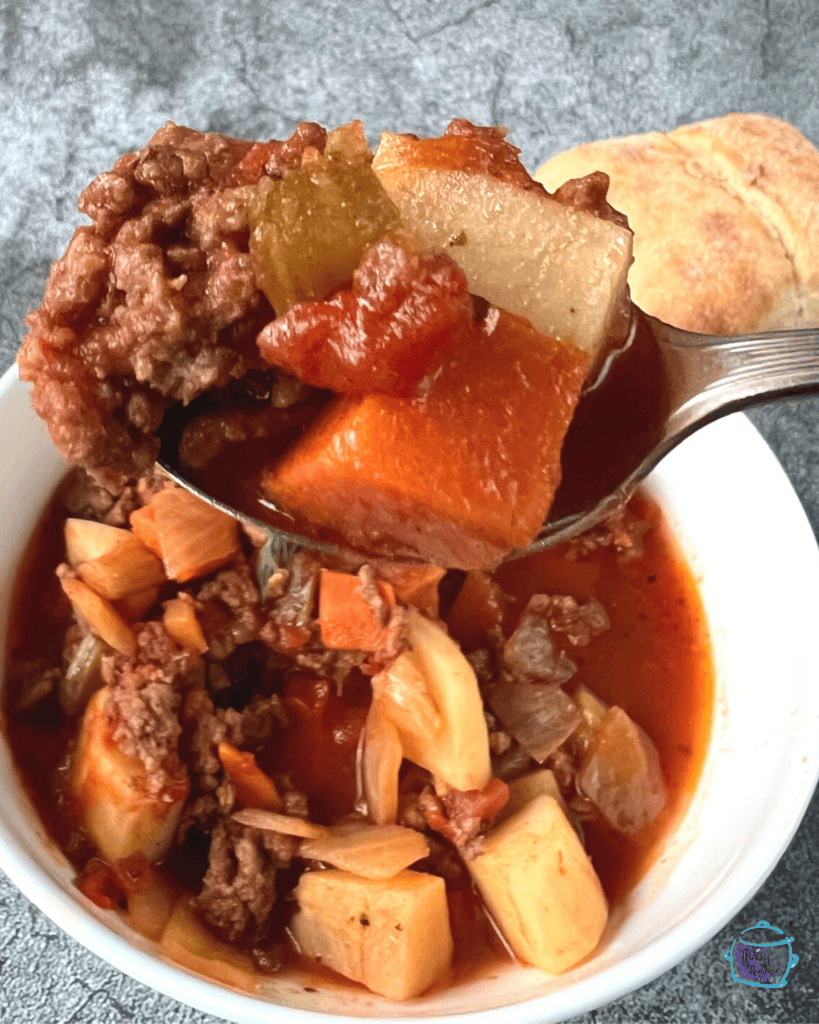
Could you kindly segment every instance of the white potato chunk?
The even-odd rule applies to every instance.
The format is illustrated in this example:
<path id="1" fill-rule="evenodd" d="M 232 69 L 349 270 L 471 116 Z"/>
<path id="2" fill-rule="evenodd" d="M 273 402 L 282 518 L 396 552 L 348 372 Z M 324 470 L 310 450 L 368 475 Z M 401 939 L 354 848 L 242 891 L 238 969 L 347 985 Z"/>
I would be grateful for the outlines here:
<path id="1" fill-rule="evenodd" d="M 373 696 L 382 701 L 386 713 L 396 726 L 405 757 L 432 772 L 439 780 L 458 790 L 482 789 L 491 777 L 488 734 L 482 701 L 475 673 L 458 646 L 440 627 L 410 607 L 409 612 L 409 649 L 401 654 L 391 666 L 373 678 Z"/>
<path id="2" fill-rule="evenodd" d="M 381 879 L 391 878 L 412 864 L 428 856 L 429 850 L 425 837 L 416 830 L 395 824 L 381 825 L 368 825 L 364 824 L 354 829 L 344 826 L 340 828 L 329 828 L 326 836 L 318 839 L 305 841 L 300 848 L 300 856 L 328 863 L 336 867 L 362 877 Z"/>
<path id="3" fill-rule="evenodd" d="M 528 319 L 540 334 L 574 344 L 593 357 L 601 348 L 622 295 L 632 257 L 632 237 L 629 231 L 584 211 L 569 208 L 536 191 L 525 190 L 486 174 L 404 165 L 382 166 L 377 153 L 373 166 L 407 226 L 423 247 L 445 251 L 466 273 L 470 290 L 494 305 Z M 390 145 L 387 135 L 381 145 Z"/>
<path id="4" fill-rule="evenodd" d="M 403 1000 L 419 995 L 437 981 L 443 980 L 450 966 L 453 949 L 444 880 L 438 877 L 411 871 L 403 871 L 390 880 L 365 879 L 341 870 L 329 869 L 303 874 L 295 891 L 299 907 L 292 920 L 292 933 L 302 952 L 341 974 L 390 999 Z"/>
<path id="5" fill-rule="evenodd" d="M 556 800 L 549 795 L 540 795 L 486 836 L 483 853 L 466 863 L 490 911 L 512 949 L 521 960 L 554 974 L 565 972 L 594 950 L 606 925 L 608 914 L 607 902 L 598 878 L 578 838 Z"/>
<path id="6" fill-rule="evenodd" d="M 206 926 L 191 907 L 189 895 L 183 895 L 178 900 L 162 935 L 159 945 L 160 952 L 170 960 L 196 973 L 221 983 L 253 993 L 258 992 L 260 979 L 249 953 L 217 938 Z"/>
<path id="7" fill-rule="evenodd" d="M 105 860 L 112 862 L 141 851 L 150 862 L 157 862 L 166 855 L 172 843 L 189 790 L 189 782 L 183 768 L 154 795 L 148 790 L 146 769 L 140 759 L 124 754 L 114 740 L 115 722 L 108 708 L 109 686 L 96 691 L 88 702 L 71 763 L 69 791 L 73 806 L 87 832 Z"/>

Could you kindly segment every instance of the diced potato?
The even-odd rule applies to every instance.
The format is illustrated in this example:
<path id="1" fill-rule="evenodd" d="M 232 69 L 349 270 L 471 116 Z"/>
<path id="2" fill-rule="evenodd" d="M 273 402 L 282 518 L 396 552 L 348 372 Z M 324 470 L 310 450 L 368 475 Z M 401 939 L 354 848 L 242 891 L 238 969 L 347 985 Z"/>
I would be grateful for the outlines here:
<path id="1" fill-rule="evenodd" d="M 198 620 L 191 600 L 181 596 L 165 602 L 163 614 L 163 622 L 169 634 L 182 646 L 199 654 L 203 654 L 207 651 L 209 646 L 205 638 Z"/>
<path id="2" fill-rule="evenodd" d="M 160 560 L 133 537 L 133 542 L 120 544 L 93 560 L 82 562 L 76 567 L 80 577 L 100 595 L 109 600 L 114 600 L 158 586 L 167 580 Z"/>
<path id="3" fill-rule="evenodd" d="M 71 602 L 74 609 L 78 616 L 85 620 L 93 632 L 102 640 L 117 651 L 129 657 L 136 652 L 136 638 L 132 629 L 110 602 L 101 597 L 83 581 L 69 577 L 65 577 L 60 580 L 62 589 Z"/>
<path id="4" fill-rule="evenodd" d="M 308 839 L 315 839 L 323 837 L 327 834 L 327 829 L 322 826 L 298 817 L 280 814 L 272 811 L 254 808 L 249 808 L 235 812 L 232 816 L 238 823 L 261 829 Z"/>
<path id="5" fill-rule="evenodd" d="M 352 831 L 344 827 L 340 830 L 329 828 L 326 837 L 306 841 L 301 845 L 300 856 L 307 858 L 322 861 L 361 877 L 377 879 L 388 879 L 394 877 L 406 868 L 427 856 L 429 852 L 427 843 L 421 832 L 392 823 L 391 825 L 363 825 Z"/>
<path id="6" fill-rule="evenodd" d="M 104 859 L 113 862 L 138 852 L 143 853 L 151 863 L 163 859 L 172 844 L 190 786 L 186 771 L 180 764 L 178 772 L 166 778 L 163 788 L 154 796 L 148 791 L 146 769 L 138 758 L 124 754 L 113 738 L 116 724 L 108 710 L 109 687 L 103 687 L 94 694 L 88 703 L 72 758 L 69 781 L 69 795 L 77 816 Z"/>
<path id="7" fill-rule="evenodd" d="M 403 758 L 403 751 L 397 728 L 386 712 L 382 700 L 374 698 L 370 706 L 366 720 L 362 764 L 363 787 L 369 813 L 378 825 L 395 824 L 398 808 L 398 794 L 399 772 Z"/>
<path id="8" fill-rule="evenodd" d="M 407 870 L 388 880 L 364 879 L 343 871 L 332 869 L 303 874 L 295 891 L 299 907 L 292 920 L 292 933 L 302 952 L 343 975 L 390 999 L 403 1000 L 419 995 L 437 981 L 443 980 L 449 968 L 453 949 L 444 879 Z"/>
<path id="9" fill-rule="evenodd" d="M 578 838 L 556 800 L 549 795 L 541 795 L 485 836 L 483 852 L 466 863 L 490 911 L 512 949 L 521 960 L 554 974 L 565 972 L 594 950 L 606 925 L 608 914 L 607 902 L 598 878 Z"/>
<path id="10" fill-rule="evenodd" d="M 608 710 L 594 733 L 581 763 L 577 778 L 581 789 L 593 802 L 614 828 L 627 834 L 633 834 L 655 818 L 665 806 L 666 792 L 659 759 L 655 746 L 646 733 L 620 707 L 613 707 Z"/>
<path id="11" fill-rule="evenodd" d="M 137 544 L 137 538 L 128 530 L 89 520 L 69 518 L 65 520 L 64 531 L 66 554 L 66 559 L 73 567 L 82 562 L 93 560 L 109 552 L 121 544 Z"/>
<path id="12" fill-rule="evenodd" d="M 601 349 L 624 293 L 627 273 L 632 260 L 632 233 L 618 225 L 556 202 L 542 192 L 526 190 L 486 173 L 405 165 L 384 166 L 380 148 L 372 165 L 420 246 L 446 251 L 466 272 L 471 291 L 498 307 L 528 319 L 539 333 L 573 344 L 592 357 Z"/>
<path id="13" fill-rule="evenodd" d="M 159 941 L 165 930 L 180 895 L 180 886 L 162 874 L 154 873 L 153 881 L 148 888 L 128 897 L 127 914 L 128 924 L 138 933 L 152 941 Z"/>
<path id="14" fill-rule="evenodd" d="M 504 819 L 510 817 L 521 809 L 532 800 L 541 795 L 547 795 L 553 797 L 565 813 L 566 808 L 564 800 L 559 788 L 553 772 L 549 769 L 542 769 L 523 776 L 509 783 L 509 799 L 502 812 Z"/>
<path id="15" fill-rule="evenodd" d="M 208 929 L 190 906 L 190 895 L 183 895 L 177 902 L 160 941 L 160 950 L 167 958 L 196 973 L 227 985 L 253 993 L 258 991 L 260 980 L 249 953 L 220 940 Z"/>
<path id="16" fill-rule="evenodd" d="M 574 750 L 581 755 L 587 750 L 593 736 L 603 719 L 609 706 L 581 684 L 572 695 L 574 701 L 581 713 L 581 720 L 571 737 Z"/>
<path id="17" fill-rule="evenodd" d="M 239 542 L 237 521 L 233 518 L 182 488 L 167 488 L 153 495 L 151 505 L 165 571 L 169 579 L 185 582 L 213 571 L 229 561 L 238 549 Z"/>
<path id="18" fill-rule="evenodd" d="M 258 767 L 255 757 L 251 752 L 241 751 L 228 742 L 223 742 L 218 745 L 218 753 L 227 774 L 234 787 L 237 801 L 241 807 L 277 811 L 281 810 L 282 802 L 273 780 Z"/>
<path id="19" fill-rule="evenodd" d="M 491 777 L 488 732 L 480 693 L 474 671 L 456 643 L 438 626 L 413 609 L 408 609 L 410 648 L 373 679 L 374 696 L 383 701 L 385 711 L 396 726 L 405 757 L 430 771 L 443 782 L 459 790 L 482 789 Z"/>

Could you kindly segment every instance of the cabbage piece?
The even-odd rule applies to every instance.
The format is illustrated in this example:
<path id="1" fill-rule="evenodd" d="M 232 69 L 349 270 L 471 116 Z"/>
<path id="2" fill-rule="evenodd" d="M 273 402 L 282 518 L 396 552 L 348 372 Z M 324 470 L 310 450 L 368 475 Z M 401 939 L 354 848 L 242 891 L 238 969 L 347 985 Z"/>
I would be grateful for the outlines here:
<path id="1" fill-rule="evenodd" d="M 459 790 L 482 789 L 491 777 L 488 732 L 475 673 L 455 642 L 437 625 L 410 607 L 408 611 L 410 648 L 373 679 L 374 697 L 383 701 L 384 709 L 396 727 L 405 757 L 430 771 L 443 782 Z"/>

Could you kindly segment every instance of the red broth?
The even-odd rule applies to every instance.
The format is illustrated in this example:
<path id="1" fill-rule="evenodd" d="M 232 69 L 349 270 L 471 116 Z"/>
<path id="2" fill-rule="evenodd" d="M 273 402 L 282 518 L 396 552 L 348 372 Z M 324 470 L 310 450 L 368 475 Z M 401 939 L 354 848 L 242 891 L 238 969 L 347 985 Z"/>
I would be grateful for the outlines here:
<path id="1" fill-rule="evenodd" d="M 532 594 L 567 594 L 581 601 L 596 597 L 608 611 L 611 627 L 588 646 L 571 651 L 579 671 L 569 687 L 581 682 L 608 703 L 620 705 L 648 734 L 657 746 L 668 793 L 668 804 L 658 817 L 634 837 L 623 836 L 595 819 L 584 824 L 585 841 L 610 903 L 618 903 L 645 872 L 687 806 L 700 775 L 713 718 L 714 688 L 709 634 L 702 607 L 690 570 L 676 549 L 656 504 L 640 495 L 632 503 L 633 513 L 652 525 L 642 539 L 642 553 L 635 557 L 620 555 L 610 546 L 579 554 L 566 545 L 502 565 L 494 577 L 509 599 L 505 623 L 507 633 Z M 21 688 L 12 671 L 17 661 L 34 657 L 58 658 L 64 631 L 71 621 L 71 610 L 57 583 L 53 568 L 63 558 L 61 512 L 56 499 L 41 519 L 22 560 L 15 586 L 11 620 L 3 726 L 22 780 L 48 831 L 80 869 L 89 851 L 61 807 L 65 760 L 76 725 L 65 722 L 53 697 L 26 713 L 13 710 Z M 315 808 L 320 817 L 330 818 L 354 799 L 354 763 L 357 739 L 369 699 L 369 683 L 362 677 L 340 697 L 332 691 L 330 712 L 323 719 L 328 736 L 312 735 L 310 722 L 296 722 L 266 766 L 269 771 L 284 770 L 283 756 L 304 758 L 293 767 L 297 785 L 309 794 L 326 794 L 328 806 Z M 454 886 L 448 895 L 456 947 L 454 975 L 460 978 L 506 956 L 470 888 Z M 165 867 L 179 884 L 196 889 L 203 865 L 176 853 Z M 314 765 L 305 755 L 325 741 L 324 767 L 333 775 L 333 785 L 323 790 Z M 283 696 L 306 703 L 314 684 L 294 674 Z"/>

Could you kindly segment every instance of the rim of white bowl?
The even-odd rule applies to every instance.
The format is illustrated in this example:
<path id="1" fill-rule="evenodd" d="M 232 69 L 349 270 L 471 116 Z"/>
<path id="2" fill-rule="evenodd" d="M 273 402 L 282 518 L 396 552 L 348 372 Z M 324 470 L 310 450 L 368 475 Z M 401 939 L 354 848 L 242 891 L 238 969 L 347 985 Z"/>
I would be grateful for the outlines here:
<path id="1" fill-rule="evenodd" d="M 710 940 L 761 887 L 787 849 L 807 809 L 819 776 L 819 747 L 802 771 L 803 784 L 776 808 L 771 816 L 772 823 L 743 854 L 743 861 L 705 903 L 625 960 L 559 991 L 512 1004 L 443 1016 L 463 1024 L 531 1024 L 547 1020 L 558 1021 L 611 1003 L 662 975 Z M 366 1018 L 290 1007 L 236 992 L 138 949 L 107 926 L 51 878 L 44 869 L 23 855 L 9 827 L 0 819 L 0 860 L 9 879 L 63 931 L 108 963 L 143 984 L 194 1008 L 242 1024 L 267 1024 L 272 1011 L 281 1022 L 357 1024 Z M 745 453 L 768 484 L 765 497 L 788 524 L 786 541 L 799 552 L 801 569 L 819 579 L 819 550 L 806 515 L 782 467 L 758 431 L 743 414 L 734 414 L 703 429 L 684 444 L 690 448 L 712 446 Z M 0 379 L 0 408 L 20 379 L 14 365 Z M 673 476 L 670 464 L 681 455 L 682 447 L 669 455 L 654 477 L 653 490 L 662 493 L 664 475 Z M 399 1011 L 385 1019 L 416 1020 L 425 1013 L 403 1013 Z M 819 595 L 813 613 L 819 613 Z"/>

